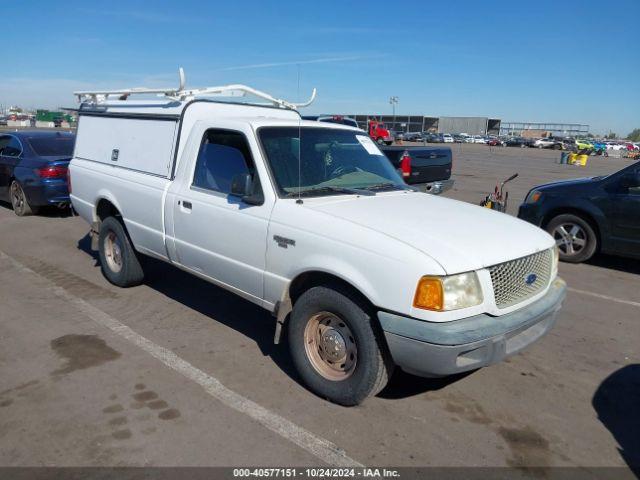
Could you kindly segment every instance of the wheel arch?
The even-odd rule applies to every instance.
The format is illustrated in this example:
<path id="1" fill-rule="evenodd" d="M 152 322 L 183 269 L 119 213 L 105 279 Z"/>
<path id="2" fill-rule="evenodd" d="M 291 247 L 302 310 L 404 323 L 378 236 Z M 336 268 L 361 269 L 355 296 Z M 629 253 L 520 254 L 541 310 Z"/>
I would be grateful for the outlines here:
<path id="1" fill-rule="evenodd" d="M 116 201 L 109 195 L 102 194 L 104 195 L 99 196 L 95 203 L 94 216 L 94 222 L 100 222 L 109 216 L 122 217 L 122 211 L 120 207 Z"/>
<path id="2" fill-rule="evenodd" d="M 297 299 L 305 292 L 313 287 L 322 286 L 334 286 L 339 288 L 341 292 L 345 292 L 349 297 L 371 313 L 371 317 L 377 327 L 379 327 L 375 305 L 363 291 L 351 282 L 334 273 L 320 270 L 307 270 L 297 274 L 289 283 L 283 294 L 282 299 L 278 302 L 275 314 L 277 318 L 277 323 L 274 343 L 280 343 L 282 327 L 287 323 L 290 314 Z"/>
<path id="3" fill-rule="evenodd" d="M 557 207 L 551 210 L 545 215 L 541 224 L 542 228 L 546 229 L 551 220 L 559 215 L 566 214 L 571 214 L 579 217 L 585 220 L 592 228 L 596 234 L 597 242 L 597 251 L 601 250 L 603 238 L 600 222 L 597 221 L 595 215 L 587 210 L 582 208 L 571 206 L 565 206 L 563 207 Z"/>

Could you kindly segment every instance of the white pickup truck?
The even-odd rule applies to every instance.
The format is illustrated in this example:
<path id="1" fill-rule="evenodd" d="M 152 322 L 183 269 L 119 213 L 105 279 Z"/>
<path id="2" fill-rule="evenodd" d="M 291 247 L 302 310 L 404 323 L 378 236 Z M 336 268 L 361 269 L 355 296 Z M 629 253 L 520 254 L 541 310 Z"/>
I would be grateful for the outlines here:
<path id="1" fill-rule="evenodd" d="M 565 294 L 566 285 L 557 275 L 557 253 L 553 239 L 543 230 L 515 218 L 466 203 L 413 191 L 371 140 L 359 130 L 350 127 L 302 120 L 295 105 L 240 85 L 198 91 L 162 90 L 166 98 L 158 100 L 130 100 L 130 94 L 159 92 L 143 89 L 106 92 L 76 92 L 81 101 L 75 154 L 69 167 L 72 207 L 91 225 L 105 277 L 116 286 L 131 287 L 144 281 L 144 255 L 160 259 L 237 294 L 274 313 L 276 343 L 286 327 L 292 361 L 311 391 L 342 405 L 358 404 L 384 387 L 395 366 L 421 376 L 444 376 L 493 364 L 533 343 L 551 329 Z M 270 102 L 271 106 L 211 101 L 200 96 L 227 91 L 251 92 Z"/>

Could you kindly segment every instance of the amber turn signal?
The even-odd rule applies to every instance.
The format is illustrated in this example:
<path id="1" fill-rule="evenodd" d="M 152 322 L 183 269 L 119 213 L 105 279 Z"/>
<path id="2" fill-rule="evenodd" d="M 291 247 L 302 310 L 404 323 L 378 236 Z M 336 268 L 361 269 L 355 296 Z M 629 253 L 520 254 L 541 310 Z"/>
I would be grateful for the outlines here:
<path id="1" fill-rule="evenodd" d="M 417 308 L 438 311 L 442 311 L 444 304 L 444 295 L 442 282 L 440 278 L 424 276 L 419 281 L 414 298 L 413 306 Z"/>

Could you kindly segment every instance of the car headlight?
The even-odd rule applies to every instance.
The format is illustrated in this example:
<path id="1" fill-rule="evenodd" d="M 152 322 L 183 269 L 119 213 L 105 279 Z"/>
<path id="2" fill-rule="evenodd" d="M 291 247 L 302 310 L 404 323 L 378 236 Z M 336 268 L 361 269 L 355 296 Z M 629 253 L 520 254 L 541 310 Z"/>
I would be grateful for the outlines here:
<path id="1" fill-rule="evenodd" d="M 536 203 L 540 200 L 542 196 L 542 192 L 537 190 L 531 190 L 528 194 L 525 200 L 525 203 L 530 204 Z"/>
<path id="2" fill-rule="evenodd" d="M 414 298 L 414 307 L 422 309 L 438 311 L 446 311 L 459 309 L 478 305 L 483 302 L 483 297 L 482 292 L 476 272 L 468 272 L 466 273 L 449 276 L 425 276 L 420 279 L 417 286 Z"/>

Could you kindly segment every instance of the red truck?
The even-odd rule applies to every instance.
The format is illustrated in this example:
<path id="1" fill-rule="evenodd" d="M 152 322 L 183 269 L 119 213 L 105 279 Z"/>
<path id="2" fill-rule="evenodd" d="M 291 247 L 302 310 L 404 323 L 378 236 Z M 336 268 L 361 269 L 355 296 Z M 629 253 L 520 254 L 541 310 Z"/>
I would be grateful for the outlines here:
<path id="1" fill-rule="evenodd" d="M 371 138 L 380 145 L 384 144 L 389 145 L 393 144 L 394 139 L 390 131 L 386 128 L 385 124 L 376 120 L 368 120 L 368 133 Z"/>

